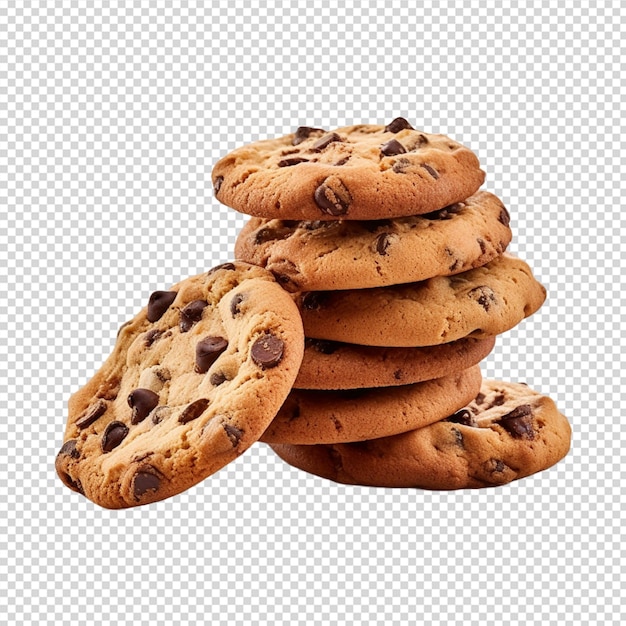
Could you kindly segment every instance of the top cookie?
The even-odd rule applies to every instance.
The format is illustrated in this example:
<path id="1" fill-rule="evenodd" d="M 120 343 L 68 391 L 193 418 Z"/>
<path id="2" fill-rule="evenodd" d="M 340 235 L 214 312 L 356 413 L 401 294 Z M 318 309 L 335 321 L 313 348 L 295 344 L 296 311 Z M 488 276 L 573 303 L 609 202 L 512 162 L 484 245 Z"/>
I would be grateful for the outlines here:
<path id="1" fill-rule="evenodd" d="M 425 214 L 463 200 L 477 191 L 485 179 L 475 153 L 445 135 L 427 133 L 414 129 L 404 118 L 397 118 L 387 125 L 353 125 L 330 130 L 301 127 L 294 133 L 278 138 L 259 141 L 236 149 L 217 162 L 212 173 L 214 191 L 218 200 L 240 212 L 259 217 L 294 220 L 371 220 Z"/>
<path id="2" fill-rule="evenodd" d="M 147 307 L 121 328 L 113 353 L 87 385 L 71 397 L 64 443 L 56 459 L 56 471 L 67 486 L 107 508 L 130 507 L 162 499 L 185 490 L 232 461 L 260 437 L 288 395 L 302 361 L 304 342 L 301 318 L 292 299 L 266 270 L 243 263 L 228 263 L 208 272 L 182 281 L 166 291 L 153 292 Z"/>

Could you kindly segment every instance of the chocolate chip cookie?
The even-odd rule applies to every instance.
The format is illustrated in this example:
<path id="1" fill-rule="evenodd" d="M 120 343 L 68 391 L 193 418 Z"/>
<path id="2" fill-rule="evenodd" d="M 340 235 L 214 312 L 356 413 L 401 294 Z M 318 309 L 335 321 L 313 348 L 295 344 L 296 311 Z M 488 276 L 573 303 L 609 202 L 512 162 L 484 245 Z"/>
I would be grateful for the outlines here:
<path id="1" fill-rule="evenodd" d="M 508 211 L 497 197 L 489 192 L 479 191 L 468 199 L 425 215 L 374 221 L 294 221 L 252 218 L 240 232 L 235 247 L 235 257 L 269 269 L 288 291 L 303 291 L 358 289 L 419 281 L 436 276 L 456 274 L 485 264 L 504 252 L 511 240 Z"/>
<path id="2" fill-rule="evenodd" d="M 317 391 L 295 390 L 290 393 L 284 404 L 261 438 L 262 442 L 304 444 L 351 442 L 387 436 L 418 428 L 439 420 L 461 408 L 478 393 L 482 380 L 479 365 L 433 380 L 396 387 L 334 391 Z"/>
<path id="3" fill-rule="evenodd" d="M 390 437 L 358 443 L 312 446 L 272 444 L 274 451 L 287 463 L 311 473 L 342 483 L 387 487 L 413 487 L 425 489 L 443 490 L 499 486 L 551 467 L 565 456 L 570 448 L 571 428 L 566 418 L 559 412 L 551 399 L 521 384 L 496 381 L 483 381 L 481 391 L 469 405 L 444 420 L 416 430 Z"/>
<path id="4" fill-rule="evenodd" d="M 221 202 L 243 213 L 260 217 L 293 220 L 370 220 L 428 213 L 466 199 L 479 189 L 485 176 L 474 153 L 466 147 L 442 134 L 431 134 L 415 129 L 404 119 L 398 118 L 387 125 L 353 125 L 330 130 L 300 126 L 294 133 L 279 138 L 262 140 L 239 148 L 226 155 L 215 164 L 212 175 L 215 196 Z"/>
<path id="5" fill-rule="evenodd" d="M 313 292 L 298 294 L 296 298 L 302 314 L 306 337 L 374 346 L 403 347 L 431 346 L 450 342 L 463 337 L 482 338 L 499 334 L 510 329 L 537 310 L 545 300 L 546 290 L 533 276 L 529 266 L 520 259 L 505 253 L 486 265 L 450 277 L 436 277 L 421 282 L 395 286 L 356 290 Z"/>
<path id="6" fill-rule="evenodd" d="M 64 441 L 56 460 L 57 473 L 67 486 L 106 508 L 130 507 L 156 501 L 182 492 L 236 458 L 260 437 L 288 395 L 303 357 L 304 339 L 301 320 L 294 302 L 267 270 L 239 262 L 224 264 L 208 272 L 179 282 L 168 290 L 153 292 L 146 307 L 120 330 L 114 350 L 92 380 L 69 400 L 69 414 Z"/>
<path id="7" fill-rule="evenodd" d="M 495 343 L 495 336 L 483 339 L 465 338 L 446 344 L 416 348 L 387 348 L 366 346 L 314 339 L 306 339 L 304 357 L 294 387 L 300 389 L 318 389 L 325 390 L 385 387 L 410 384 L 441 377 L 470 367 L 478 363 L 490 353 Z"/>

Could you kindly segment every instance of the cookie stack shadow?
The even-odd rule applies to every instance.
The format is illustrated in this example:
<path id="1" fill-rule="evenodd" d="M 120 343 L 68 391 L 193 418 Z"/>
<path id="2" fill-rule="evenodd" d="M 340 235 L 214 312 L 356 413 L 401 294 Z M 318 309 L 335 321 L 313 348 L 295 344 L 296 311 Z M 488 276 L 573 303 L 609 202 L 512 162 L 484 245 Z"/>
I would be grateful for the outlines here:
<path id="1" fill-rule="evenodd" d="M 237 237 L 235 258 L 269 269 L 284 289 L 291 293 L 301 313 L 306 337 L 303 362 L 291 393 L 261 438 L 286 462 L 300 469 L 338 482 L 376 486 L 450 489 L 498 486 L 548 468 L 565 456 L 570 446 L 571 427 L 550 399 L 521 383 L 482 380 L 479 363 L 493 350 L 497 336 L 514 327 L 541 307 L 547 294 L 524 261 L 505 252 L 512 238 L 509 212 L 495 194 L 479 190 L 485 177 L 473 152 L 447 137 L 418 131 L 399 117 L 385 127 L 369 125 L 340 128 L 333 131 L 302 127 L 289 137 L 257 143 L 260 158 L 251 158 L 250 147 L 228 154 L 212 171 L 216 195 L 221 202 L 252 216 Z M 270 176 L 264 191 L 257 172 L 259 159 Z"/>

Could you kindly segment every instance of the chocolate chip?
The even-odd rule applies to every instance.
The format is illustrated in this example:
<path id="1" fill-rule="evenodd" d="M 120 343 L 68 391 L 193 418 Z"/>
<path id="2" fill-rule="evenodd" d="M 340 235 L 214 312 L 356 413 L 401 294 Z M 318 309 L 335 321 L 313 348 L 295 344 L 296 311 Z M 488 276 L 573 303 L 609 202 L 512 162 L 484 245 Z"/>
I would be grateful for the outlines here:
<path id="1" fill-rule="evenodd" d="M 295 228 L 283 226 L 277 227 L 266 227 L 262 228 L 255 233 L 254 243 L 258 245 L 271 241 L 286 239 L 293 234 Z"/>
<path id="2" fill-rule="evenodd" d="M 243 431 L 238 428 L 226 423 L 223 423 L 223 427 L 226 433 L 234 448 L 238 446 L 243 435 Z"/>
<path id="3" fill-rule="evenodd" d="M 148 415 L 159 403 L 159 395 L 149 389 L 141 388 L 137 388 L 129 394 L 127 401 L 132 410 L 131 420 L 131 424 L 135 425 L 143 421 Z"/>
<path id="4" fill-rule="evenodd" d="M 196 373 L 206 373 L 217 359 L 228 347 L 228 342 L 225 338 L 217 336 L 203 338 L 196 346 L 195 369 Z"/>
<path id="5" fill-rule="evenodd" d="M 420 217 L 431 220 L 446 220 L 451 219 L 463 209 L 465 205 L 462 203 L 456 203 L 437 210 L 429 213 L 423 214 Z"/>
<path id="6" fill-rule="evenodd" d="M 214 386 L 219 386 L 225 382 L 225 381 L 229 380 L 225 374 L 221 372 L 215 372 L 211 374 L 210 379 L 210 383 Z"/>
<path id="7" fill-rule="evenodd" d="M 392 167 L 392 171 L 399 174 L 404 174 L 411 165 L 412 164 L 410 160 L 406 158 L 400 158 L 395 161 Z"/>
<path id="8" fill-rule="evenodd" d="M 118 421 L 114 421 L 109 423 L 104 432 L 101 443 L 103 452 L 110 452 L 120 444 L 128 434 L 129 428 L 123 423 Z"/>
<path id="9" fill-rule="evenodd" d="M 182 424 L 186 424 L 191 421 L 198 418 L 206 410 L 210 403 L 209 399 L 203 398 L 195 401 L 188 405 L 181 414 L 178 419 L 178 422 Z"/>
<path id="10" fill-rule="evenodd" d="M 245 294 L 239 293 L 232 298 L 230 305 L 230 309 L 231 315 L 235 318 L 240 312 L 240 306 L 246 298 Z"/>
<path id="11" fill-rule="evenodd" d="M 484 254 L 486 253 L 486 246 L 485 241 L 481 238 L 477 238 L 477 240 L 476 240 L 480 247 L 481 253 Z"/>
<path id="12" fill-rule="evenodd" d="M 338 161 L 333 164 L 335 166 L 342 166 L 344 165 L 350 160 L 351 156 L 352 155 L 347 155 Z"/>
<path id="13" fill-rule="evenodd" d="M 180 312 L 180 317 L 179 328 L 182 333 L 187 332 L 193 327 L 193 325 L 200 321 L 204 310 L 208 305 L 207 301 L 203 300 L 195 300 L 186 305 Z"/>
<path id="14" fill-rule="evenodd" d="M 406 150 L 402 144 L 396 140 L 393 139 L 381 145 L 380 150 L 383 156 L 394 156 L 400 154 L 406 153 Z"/>
<path id="15" fill-rule="evenodd" d="M 491 407 L 492 406 L 499 406 L 503 405 L 506 399 L 504 395 L 505 394 L 500 393 L 493 398 Z"/>
<path id="16" fill-rule="evenodd" d="M 155 291 L 150 296 L 148 305 L 147 316 L 148 321 L 155 322 L 159 320 L 174 301 L 178 293 L 174 291 Z"/>
<path id="17" fill-rule="evenodd" d="M 375 247 L 376 251 L 379 255 L 386 256 L 388 247 L 390 246 L 391 242 L 389 234 L 385 233 L 381 233 L 375 240 Z"/>
<path id="18" fill-rule="evenodd" d="M 140 498 L 149 491 L 158 491 L 160 484 L 160 480 L 158 476 L 144 468 L 136 474 L 133 480 L 133 491 L 135 498 L 139 499 Z"/>
<path id="19" fill-rule="evenodd" d="M 318 310 L 325 306 L 327 303 L 329 296 L 327 292 L 323 292 L 308 292 L 303 295 L 301 302 L 302 308 L 306 310 Z"/>
<path id="20" fill-rule="evenodd" d="M 272 368 L 278 365 L 282 359 L 284 351 L 284 341 L 270 332 L 263 333 L 263 335 L 256 339 L 251 349 L 251 357 L 254 362 L 263 369 L 267 369 Z"/>
<path id="21" fill-rule="evenodd" d="M 502 461 L 498 459 L 493 459 L 493 467 L 492 471 L 494 472 L 498 472 L 498 473 L 502 472 L 507 468 L 506 464 Z"/>
<path id="22" fill-rule="evenodd" d="M 464 440 L 462 432 L 456 428 L 452 427 L 454 428 L 451 429 L 454 434 L 455 438 L 455 444 L 462 448 L 464 447 Z"/>
<path id="23" fill-rule="evenodd" d="M 499 221 L 504 225 L 508 227 L 510 223 L 510 215 L 506 207 L 502 206 L 502 208 L 499 215 Z"/>
<path id="24" fill-rule="evenodd" d="M 481 392 L 479 392 L 476 397 L 475 399 L 475 403 L 478 405 L 482 405 L 484 403 L 486 396 Z"/>
<path id="25" fill-rule="evenodd" d="M 352 202 L 352 197 L 349 191 L 342 181 L 333 176 L 328 178 L 316 188 L 314 195 L 314 199 L 318 207 L 325 213 L 334 216 L 346 215 Z"/>
<path id="26" fill-rule="evenodd" d="M 340 135 L 334 132 L 332 132 L 324 135 L 320 138 L 312 145 L 311 150 L 318 152 L 322 151 L 326 148 L 332 143 L 339 142 L 344 142 Z"/>
<path id="27" fill-rule="evenodd" d="M 312 339 L 307 339 L 307 344 L 317 351 L 323 354 L 332 354 L 340 348 L 340 344 L 336 342 L 326 340 Z"/>
<path id="28" fill-rule="evenodd" d="M 398 133 L 402 130 L 407 129 L 414 130 L 410 123 L 405 119 L 401 117 L 397 117 L 385 127 L 384 132 Z"/>
<path id="29" fill-rule="evenodd" d="M 490 310 L 491 306 L 497 303 L 496 295 L 490 287 L 486 286 L 479 286 L 472 289 L 468 292 L 468 297 L 477 301 L 478 304 L 483 307 L 484 310 L 488 312 Z"/>
<path id="30" fill-rule="evenodd" d="M 438 179 L 439 177 L 439 173 L 431 166 L 427 164 L 421 164 L 421 167 L 425 169 L 434 179 Z"/>
<path id="31" fill-rule="evenodd" d="M 149 347 L 163 335 L 164 331 L 157 329 L 152 329 L 146 333 L 144 337 L 144 343 L 146 347 Z"/>
<path id="32" fill-rule="evenodd" d="M 514 410 L 500 418 L 499 423 L 512 437 L 520 439 L 534 439 L 535 433 L 532 422 L 532 409 L 530 405 L 522 405 L 515 408 Z"/>
<path id="33" fill-rule="evenodd" d="M 223 176 L 217 176 L 215 180 L 213 186 L 214 195 L 217 196 L 221 188 L 224 178 Z"/>
<path id="34" fill-rule="evenodd" d="M 397 380 L 401 380 L 403 375 L 403 371 L 400 369 L 396 369 L 393 374 L 395 379 Z"/>
<path id="35" fill-rule="evenodd" d="M 309 159 L 302 157 L 290 157 L 292 158 L 283 159 L 278 162 L 278 167 L 289 167 L 294 166 L 301 163 L 308 162 Z"/>
<path id="36" fill-rule="evenodd" d="M 236 265 L 230 262 L 226 262 L 226 263 L 221 264 L 214 267 L 210 270 L 208 271 L 207 276 L 209 276 L 220 270 L 225 270 L 232 271 L 236 269 Z"/>
<path id="37" fill-rule="evenodd" d="M 98 401 L 89 406 L 85 414 L 77 420 L 75 424 L 77 428 L 82 429 L 86 428 L 92 424 L 106 412 L 108 405 L 106 401 L 100 398 Z"/>
<path id="38" fill-rule="evenodd" d="M 475 426 L 475 422 L 473 416 L 469 410 L 464 408 L 446 418 L 445 421 L 464 425 L 469 426 Z"/>
<path id="39" fill-rule="evenodd" d="M 76 447 L 77 441 L 75 440 L 67 440 L 63 445 L 59 451 L 56 457 L 68 456 L 74 459 L 79 459 L 80 455 Z"/>
<path id="40" fill-rule="evenodd" d="M 326 132 L 322 129 L 302 126 L 297 128 L 297 129 L 292 140 L 292 145 L 296 146 L 304 141 L 309 138 L 312 133 L 322 133 Z"/>

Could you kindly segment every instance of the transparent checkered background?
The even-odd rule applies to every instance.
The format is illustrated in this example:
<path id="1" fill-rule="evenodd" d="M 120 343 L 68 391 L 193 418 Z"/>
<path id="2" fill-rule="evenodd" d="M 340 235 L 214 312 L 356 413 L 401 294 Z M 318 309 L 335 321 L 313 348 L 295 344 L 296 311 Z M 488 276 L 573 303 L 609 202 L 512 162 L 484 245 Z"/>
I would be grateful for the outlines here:
<path id="1" fill-rule="evenodd" d="M 12 624 L 349 624 L 619 624 L 626 616 L 620 598 L 624 584 L 623 425 L 624 305 L 622 271 L 624 164 L 624 10 L 619 2 L 500 2 L 335 1 L 108 2 L 0 0 L 0 277 L 2 284 L 0 351 L 0 622 Z M 546 304 L 536 315 L 502 337 L 483 367 L 485 376 L 524 381 L 552 396 L 574 426 L 573 450 L 563 462 L 547 472 L 498 489 L 449 493 L 344 487 L 292 470 L 260 444 L 200 485 L 170 500 L 133 510 L 104 511 L 62 486 L 52 463 L 62 440 L 68 396 L 86 382 L 111 350 L 117 328 L 143 306 L 149 293 L 230 258 L 235 236 L 245 219 L 213 200 L 210 182 L 211 165 L 231 148 L 258 138 L 290 132 L 301 124 L 329 127 L 355 122 L 386 123 L 399 114 L 426 130 L 447 133 L 476 150 L 487 173 L 486 188 L 501 196 L 511 211 L 515 239 L 510 249 L 527 260 L 550 293 Z"/>

